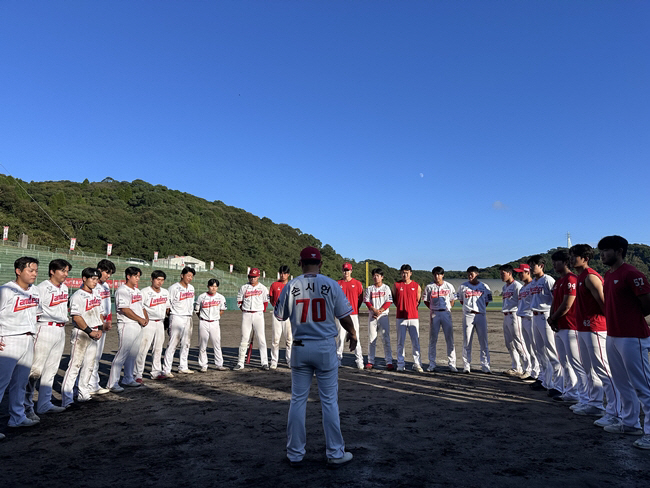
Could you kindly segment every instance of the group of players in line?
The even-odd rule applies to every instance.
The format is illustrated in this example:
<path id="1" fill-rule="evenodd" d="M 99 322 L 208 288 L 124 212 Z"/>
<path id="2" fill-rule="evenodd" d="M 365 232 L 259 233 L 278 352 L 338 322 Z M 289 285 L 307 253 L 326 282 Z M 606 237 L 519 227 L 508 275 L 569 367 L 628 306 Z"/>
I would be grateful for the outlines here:
<path id="1" fill-rule="evenodd" d="M 173 377 L 172 366 L 176 349 L 180 345 L 178 373 L 193 374 L 188 364 L 193 312 L 199 317 L 199 371 L 208 371 L 207 345 L 212 341 L 215 369 L 225 370 L 220 341 L 219 317 L 227 302 L 218 292 L 219 280 L 210 279 L 207 291 L 195 299 L 192 268 L 183 268 L 180 280 L 164 290 L 165 272 L 156 269 L 151 275 L 151 285 L 139 290 L 141 270 L 133 266 L 125 269 L 126 282 L 114 293 L 119 344 L 105 388 L 100 386 L 98 371 L 106 334 L 112 327 L 110 287 L 107 282 L 115 271 L 115 265 L 106 259 L 82 271 L 82 287 L 69 298 L 65 281 L 72 266 L 62 258 L 49 262 L 49 278 L 36 286 L 38 260 L 24 256 L 15 262 L 16 279 L 0 287 L 0 400 L 8 388 L 10 427 L 29 427 L 39 422 L 38 414 L 62 412 L 77 402 L 86 402 L 94 396 L 141 386 L 147 354 L 152 349 L 151 379 L 164 380 Z M 555 400 L 570 403 L 574 414 L 601 417 L 593 423 L 609 432 L 642 436 L 633 445 L 650 450 L 650 420 L 640 429 L 640 401 L 647 420 L 650 416 L 650 331 L 644 317 L 650 313 L 650 285 L 642 272 L 624 262 L 628 244 L 621 236 L 608 236 L 598 243 L 603 263 L 611 268 L 603 278 L 588 265 L 594 251 L 584 243 L 552 255 L 552 267 L 561 277 L 556 281 L 544 272 L 546 264 L 541 256 L 533 256 L 517 268 L 501 265 L 504 339 L 513 364 L 505 374 L 531 382 L 531 389 L 544 390 Z M 457 290 L 444 279 L 444 270 L 438 266 L 432 270 L 434 281 L 423 289 L 411 279 L 411 266 L 401 266 L 401 279 L 391 287 L 383 283 L 383 270 L 373 269 L 373 284 L 364 290 L 362 283 L 351 277 L 352 266 L 345 262 L 340 285 L 353 309 L 351 316 L 358 337 L 359 331 L 358 309 L 364 302 L 368 309 L 368 353 L 366 362 L 358 342 L 354 358 L 358 369 L 374 369 L 377 337 L 382 336 L 386 370 L 395 370 L 390 339 L 389 307 L 396 306 L 397 350 L 397 371 L 405 371 L 404 347 L 407 333 L 411 339 L 414 371 L 423 372 L 419 340 L 419 305 L 422 300 L 430 310 L 429 371 L 436 371 L 436 347 L 440 328 L 446 340 L 448 368 L 457 373 L 451 310 L 457 299 L 462 305 L 463 373 L 470 373 L 472 336 L 476 332 L 480 347 L 480 363 L 483 373 L 491 373 L 487 334 L 486 308 L 493 296 L 488 286 L 478 280 L 479 270 L 473 266 L 467 269 L 468 279 Z M 291 361 L 292 336 L 290 323 L 273 316 L 271 362 L 269 367 L 263 316 L 269 302 L 274 307 L 291 274 L 288 266 L 282 266 L 270 290 L 259 282 L 260 271 L 254 267 L 236 297 L 242 313 L 242 334 L 235 371 L 244 369 L 246 353 L 254 333 L 258 343 L 263 371 L 278 367 L 280 339 L 285 338 L 287 364 Z M 70 357 L 62 385 L 61 407 L 52 404 L 52 386 L 64 351 L 68 303 L 73 325 Z M 337 356 L 341 365 L 346 331 L 340 326 Z M 169 341 L 163 359 L 164 327 L 168 325 Z"/>

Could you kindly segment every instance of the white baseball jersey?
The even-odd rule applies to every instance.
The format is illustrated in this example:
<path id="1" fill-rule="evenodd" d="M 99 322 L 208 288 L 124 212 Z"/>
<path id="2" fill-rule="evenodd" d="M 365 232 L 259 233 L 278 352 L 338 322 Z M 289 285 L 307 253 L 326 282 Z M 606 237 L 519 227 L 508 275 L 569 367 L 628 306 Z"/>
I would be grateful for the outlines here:
<path id="1" fill-rule="evenodd" d="M 156 292 L 150 285 L 141 291 L 143 298 L 143 308 L 146 310 L 150 320 L 163 320 L 166 315 L 166 311 L 170 308 L 169 301 L 169 291 L 161 287 L 160 292 Z"/>
<path id="2" fill-rule="evenodd" d="M 502 297 L 503 301 L 502 306 L 502 312 L 515 312 L 518 310 L 519 294 L 522 287 L 521 283 L 515 280 L 510 284 L 504 284 L 502 291 Z"/>
<path id="3" fill-rule="evenodd" d="M 531 308 L 533 311 L 544 312 L 550 312 L 552 300 L 552 289 L 555 283 L 555 279 L 545 274 L 543 276 L 537 279 L 534 278 L 530 285 L 531 297 Z"/>
<path id="4" fill-rule="evenodd" d="M 104 317 L 108 317 L 112 313 L 111 308 L 111 297 L 110 286 L 106 282 L 102 283 L 98 283 L 92 291 L 99 296 L 102 301 L 102 313 Z"/>
<path id="5" fill-rule="evenodd" d="M 98 294 L 85 292 L 83 289 L 78 289 L 72 296 L 70 303 L 70 312 L 72 316 L 81 316 L 85 322 L 87 326 L 93 328 L 101 326 L 103 323 L 102 319 L 103 311 L 102 301 Z"/>
<path id="6" fill-rule="evenodd" d="M 36 286 L 30 285 L 28 289 L 24 290 L 13 281 L 11 281 L 0 287 L 0 336 L 6 336 L 17 335 L 36 332 L 36 319 L 41 311 L 39 301 L 39 291 Z"/>
<path id="7" fill-rule="evenodd" d="M 466 312 L 472 312 L 485 313 L 486 311 L 487 304 L 492 301 L 492 294 L 490 288 L 482 282 L 475 285 L 471 284 L 468 280 L 459 287 L 458 294 L 458 298 L 463 304 L 463 310 Z"/>
<path id="8" fill-rule="evenodd" d="M 248 283 L 241 287 L 237 295 L 237 302 L 242 304 L 241 309 L 248 312 L 259 311 L 264 311 L 266 302 L 267 304 L 270 300 L 268 288 L 259 282 L 256 286 L 254 286 Z"/>
<path id="9" fill-rule="evenodd" d="M 393 301 L 391 288 L 387 285 L 383 284 L 379 287 L 373 284 L 368 287 L 365 292 L 364 300 L 365 304 L 370 303 L 377 311 L 387 304 L 390 305 Z M 384 316 L 389 314 L 389 308 L 387 307 L 379 316 Z"/>
<path id="10" fill-rule="evenodd" d="M 274 314 L 278 320 L 290 319 L 294 340 L 314 340 L 334 338 L 338 336 L 338 327 L 334 319 L 340 319 L 349 315 L 353 312 L 353 308 L 348 301 L 343 291 L 337 282 L 320 274 L 304 274 L 292 280 L 285 286 L 275 307 Z"/>
<path id="11" fill-rule="evenodd" d="M 171 315 L 187 316 L 191 316 L 193 311 L 194 301 L 194 287 L 190 284 L 188 284 L 186 289 L 179 281 L 170 286 L 168 291 L 169 293 Z"/>
<path id="12" fill-rule="evenodd" d="M 531 292 L 531 286 L 532 282 L 526 283 L 528 284 L 523 284 L 518 293 L 518 304 L 517 315 L 522 316 L 532 316 L 531 301 L 532 297 Z"/>
<path id="13" fill-rule="evenodd" d="M 195 305 L 195 312 L 200 312 L 199 318 L 202 320 L 213 321 L 220 320 L 221 311 L 226 309 L 226 300 L 224 296 L 218 293 L 211 295 L 206 292 L 200 295 Z"/>
<path id="14" fill-rule="evenodd" d="M 423 301 L 429 302 L 431 311 L 445 311 L 443 310 L 451 311 L 451 301 L 456 300 L 456 291 L 454 286 L 450 282 L 443 281 L 443 284 L 439 286 L 434 283 L 431 283 L 427 285 L 423 293 Z"/>
<path id="15" fill-rule="evenodd" d="M 41 312 L 39 319 L 40 322 L 54 322 L 59 324 L 68 322 L 68 288 L 64 283 L 59 286 L 54 285 L 50 280 L 45 280 L 37 286 L 39 293 Z"/>
<path id="16" fill-rule="evenodd" d="M 115 300 L 118 322 L 125 324 L 135 324 L 139 325 L 137 322 L 129 318 L 120 310 L 127 307 L 128 308 L 137 315 L 144 318 L 143 307 L 143 297 L 141 291 L 137 288 L 131 288 L 124 284 L 117 289 L 115 296 Z"/>

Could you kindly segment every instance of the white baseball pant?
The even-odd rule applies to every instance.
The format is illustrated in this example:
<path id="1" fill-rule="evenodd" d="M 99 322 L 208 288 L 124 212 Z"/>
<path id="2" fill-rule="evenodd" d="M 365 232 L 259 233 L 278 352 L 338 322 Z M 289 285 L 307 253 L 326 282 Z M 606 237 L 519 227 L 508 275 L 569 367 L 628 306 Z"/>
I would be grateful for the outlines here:
<path id="1" fill-rule="evenodd" d="M 405 360 L 404 356 L 405 348 L 405 341 L 407 333 L 409 334 L 412 345 L 412 352 L 414 365 L 422 366 L 420 353 L 419 330 L 419 319 L 396 319 L 397 333 L 397 365 L 399 370 L 405 367 Z"/>
<path id="2" fill-rule="evenodd" d="M 117 327 L 118 331 L 119 343 L 118 349 L 112 363 L 107 385 L 109 389 L 118 385 L 122 368 L 124 368 L 124 374 L 122 382 L 125 384 L 130 384 L 135 382 L 134 370 L 136 360 L 140 346 L 140 338 L 143 328 L 137 323 L 124 323 L 118 322 Z"/>
<path id="3" fill-rule="evenodd" d="M 339 333 L 338 337 L 337 356 L 340 365 L 341 363 L 346 342 L 347 331 L 343 328 L 338 320 L 336 320 L 336 325 L 337 323 Z M 362 349 L 360 340 L 358 340 L 355 351 L 355 361 L 357 368 L 363 368 L 364 366 Z M 356 334 L 358 339 L 360 338 L 360 332 L 358 314 L 351 314 L 350 317 L 353 322 Z"/>
<path id="4" fill-rule="evenodd" d="M 483 370 L 490 370 L 490 357 L 488 345 L 487 320 L 485 313 L 469 313 L 463 312 L 462 326 L 463 332 L 463 358 L 464 370 L 471 370 L 471 356 L 472 342 L 474 331 L 476 332 L 480 348 L 480 363 Z"/>
<path id="5" fill-rule="evenodd" d="M 536 349 L 536 354 L 541 366 L 542 372 L 541 378 L 542 384 L 545 388 L 549 389 L 553 388 L 559 391 L 563 391 L 563 386 L 562 367 L 558 358 L 555 340 L 555 334 L 548 324 L 547 320 L 549 316 L 549 312 L 537 312 L 533 315 L 534 337 L 534 342 Z"/>
<path id="6" fill-rule="evenodd" d="M 563 370 L 563 394 L 564 396 L 583 404 L 587 402 L 587 377 L 584 369 L 580 361 L 577 330 L 561 329 L 556 334 L 556 346 L 558 354 Z"/>
<path id="7" fill-rule="evenodd" d="M 446 310 L 442 311 L 433 311 L 430 317 L 429 351 L 428 352 L 430 366 L 435 366 L 437 353 L 436 349 L 440 329 L 442 328 L 447 348 L 447 358 L 449 366 L 456 366 L 456 355 L 453 336 L 453 327 L 451 313 Z"/>
<path id="8" fill-rule="evenodd" d="M 162 320 L 150 320 L 148 324 L 142 330 L 140 338 L 140 344 L 135 364 L 135 369 L 134 374 L 136 379 L 141 379 L 144 373 L 146 358 L 150 348 L 152 347 L 152 358 L 151 377 L 155 378 L 162 373 L 161 359 L 164 340 L 164 325 Z"/>
<path id="9" fill-rule="evenodd" d="M 24 403 L 26 391 L 26 385 L 28 381 L 33 359 L 34 347 L 34 337 L 30 334 L 19 334 L 21 335 L 1 336 L 0 341 L 4 343 L 4 348 L 0 353 L 0 403 L 4 395 L 4 391 L 8 389 L 9 410 L 10 422 L 15 425 L 19 424 L 26 419 Z"/>
<path id="10" fill-rule="evenodd" d="M 290 461 L 301 461 L 305 454 L 306 436 L 305 422 L 306 418 L 306 409 L 312 378 L 316 375 L 322 411 L 322 421 L 326 444 L 326 458 L 341 458 L 345 451 L 344 441 L 341 433 L 338 400 L 338 363 L 336 338 L 330 339 L 298 341 L 303 345 L 294 344 L 291 361 L 292 392 L 287 425 L 287 456 Z"/>
<path id="11" fill-rule="evenodd" d="M 291 352 L 292 346 L 292 334 L 290 320 L 279 321 L 273 314 L 272 319 L 272 336 L 271 359 L 271 363 L 277 365 L 279 361 L 279 351 L 281 338 L 284 336 L 286 349 L 285 354 L 286 363 L 290 365 Z"/>
<path id="12" fill-rule="evenodd" d="M 619 418 L 621 414 L 621 409 L 620 394 L 616 388 L 613 381 L 608 361 L 606 348 L 607 332 L 596 332 L 578 331 L 578 343 L 581 362 L 586 373 L 587 383 L 587 397 L 586 404 L 592 406 L 603 409 L 603 392 L 607 398 L 606 413 Z"/>
<path id="13" fill-rule="evenodd" d="M 92 370 L 90 382 L 90 387 L 93 392 L 98 390 L 101 388 L 99 382 L 99 369 L 101 358 L 102 358 L 107 331 L 103 331 L 103 333 L 100 339 L 96 341 L 96 354 L 93 360 Z"/>
<path id="14" fill-rule="evenodd" d="M 371 311 L 369 312 L 368 329 L 368 363 L 374 365 L 375 361 L 377 340 L 379 334 L 381 334 L 384 348 L 384 356 L 386 365 L 392 364 L 393 359 L 392 354 L 392 350 L 390 340 L 390 321 L 389 314 L 386 313 L 375 318 Z"/>
<path id="15" fill-rule="evenodd" d="M 532 321 L 532 316 L 519 316 L 522 324 L 522 339 L 528 355 L 530 363 L 530 373 L 531 377 L 537 379 L 540 375 L 540 365 L 535 352 L 534 335 L 534 331 Z"/>
<path id="16" fill-rule="evenodd" d="M 642 405 L 645 417 L 644 426 L 644 434 L 650 434 L 650 388 L 650 364 L 648 356 L 650 349 L 650 338 L 613 337 L 608 335 L 606 342 L 607 354 L 614 383 L 621 396 L 621 413 L 620 417 L 624 426 L 640 428 L 639 418 L 640 410 L 639 402 Z"/>
<path id="17" fill-rule="evenodd" d="M 89 400 L 93 391 L 92 387 L 90 383 L 94 361 L 96 356 L 97 342 L 81 330 L 75 327 L 71 333 L 71 348 L 68 366 L 63 380 L 61 392 L 62 396 L 62 406 L 65 407 L 73 403 L 74 389 L 78 377 L 78 397 L 84 400 Z"/>
<path id="18" fill-rule="evenodd" d="M 52 397 L 52 388 L 55 377 L 58 371 L 65 344 L 65 326 L 50 325 L 46 322 L 39 322 L 34 351 L 34 356 L 26 391 L 25 404 L 26 410 L 34 410 L 38 413 L 45 413 L 54 406 L 51 401 Z M 38 398 L 35 410 L 33 399 L 34 390 L 38 390 Z"/>
<path id="19" fill-rule="evenodd" d="M 210 321 L 200 320 L 199 323 L 199 348 L 198 363 L 201 369 L 207 369 L 209 362 L 208 363 L 207 349 L 209 340 L 211 340 L 214 354 L 214 360 L 215 366 L 219 367 L 223 366 L 223 357 L 221 347 L 220 324 L 219 320 Z"/>
<path id="20" fill-rule="evenodd" d="M 265 333 L 265 327 L 264 314 L 261 310 L 257 312 L 243 312 L 242 319 L 242 334 L 239 348 L 238 365 L 244 366 L 247 349 L 250 339 L 251 331 L 253 331 L 257 340 L 260 356 L 261 366 L 268 365 L 268 357 Z"/>
<path id="21" fill-rule="evenodd" d="M 165 352 L 164 359 L 163 374 L 167 374 L 171 373 L 176 347 L 180 344 L 179 362 L 178 371 L 184 371 L 189 369 L 188 362 L 189 351 L 192 329 L 192 317 L 172 314 L 169 321 L 169 341 Z"/>
<path id="22" fill-rule="evenodd" d="M 525 372 L 529 374 L 531 373 L 530 357 L 529 357 L 524 344 L 522 328 L 520 317 L 513 312 L 504 313 L 503 324 L 504 340 L 511 357 L 511 367 L 519 373 Z"/>

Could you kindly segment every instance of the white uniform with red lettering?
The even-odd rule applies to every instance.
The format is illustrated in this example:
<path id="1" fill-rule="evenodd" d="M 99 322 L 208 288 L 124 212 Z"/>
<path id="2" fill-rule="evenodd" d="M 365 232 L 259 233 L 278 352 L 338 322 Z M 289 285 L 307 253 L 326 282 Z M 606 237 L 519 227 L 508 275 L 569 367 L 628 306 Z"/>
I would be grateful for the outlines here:
<path id="1" fill-rule="evenodd" d="M 300 462 L 305 455 L 306 435 L 305 422 L 307 401 L 313 376 L 316 375 L 322 409 L 323 427 L 326 443 L 326 454 L 329 459 L 342 458 L 345 452 L 343 439 L 340 428 L 340 420 L 338 404 L 338 364 L 336 339 L 338 335 L 338 329 L 335 321 L 351 314 L 353 309 L 339 285 L 329 278 L 319 274 L 304 274 L 290 281 L 284 288 L 276 305 L 274 314 L 280 320 L 290 319 L 294 341 L 291 359 L 292 393 L 287 426 L 287 456 L 291 462 Z"/>
<path id="2" fill-rule="evenodd" d="M 492 301 L 492 294 L 490 288 L 482 282 L 475 285 L 466 280 L 459 288 L 458 297 L 463 306 L 463 318 L 462 322 L 463 330 L 463 354 L 464 372 L 470 372 L 471 356 L 471 346 L 474 330 L 476 331 L 480 347 L 480 358 L 481 368 L 483 372 L 491 372 L 490 365 L 490 358 L 488 344 L 486 309 L 488 303 Z"/>
<path id="3" fill-rule="evenodd" d="M 504 284 L 502 291 L 502 311 L 504 315 L 503 322 L 503 328 L 505 344 L 511 356 L 511 367 L 518 373 L 526 373 L 530 375 L 532 369 L 530 359 L 524 344 L 522 326 L 520 318 L 517 314 L 519 301 L 519 293 L 522 288 L 522 284 L 515 280 L 509 284 Z"/>
<path id="4" fill-rule="evenodd" d="M 90 400 L 93 391 L 90 384 L 94 361 L 96 356 L 97 340 L 92 339 L 87 333 L 78 328 L 74 327 L 71 333 L 71 347 L 68 367 L 64 376 L 62 387 L 62 406 L 66 407 L 73 403 L 74 389 L 78 377 L 78 400 L 83 401 Z M 94 330 L 99 330 L 102 326 L 102 303 L 98 295 L 80 289 L 72 295 L 70 303 L 70 312 L 72 316 L 79 316 L 85 321 L 86 325 Z"/>
<path id="5" fill-rule="evenodd" d="M 179 356 L 179 362 L 178 371 L 189 371 L 188 360 L 191 337 L 193 327 L 192 316 L 194 304 L 194 287 L 190 284 L 185 287 L 179 282 L 178 282 L 169 287 L 170 310 L 169 333 L 169 340 L 167 348 L 165 352 L 163 374 L 167 375 L 171 372 L 175 351 L 180 341 L 181 350 Z"/>
<path id="6" fill-rule="evenodd" d="M 529 357 L 530 365 L 530 371 L 529 373 L 532 378 L 537 379 L 540 373 L 540 366 L 535 352 L 534 335 L 534 331 L 532 321 L 533 313 L 531 307 L 531 294 L 530 290 L 531 282 L 525 284 L 519 289 L 518 298 L 517 315 L 520 319 L 522 326 L 522 335 L 524 346 Z"/>
<path id="7" fill-rule="evenodd" d="M 449 282 L 443 281 L 442 285 L 431 283 L 427 285 L 423 293 L 423 301 L 429 303 L 430 313 L 429 358 L 429 371 L 433 371 L 436 366 L 437 346 L 437 342 L 440 328 L 442 328 L 446 343 L 448 366 L 455 370 L 456 364 L 456 357 L 453 334 L 453 327 L 451 313 L 451 301 L 456 300 L 456 291 L 453 285 Z"/>
<path id="8" fill-rule="evenodd" d="M 102 302 L 102 313 L 105 322 L 111 323 L 112 319 L 112 310 L 110 285 L 105 282 L 99 282 L 93 290 L 94 293 L 98 295 Z M 96 356 L 94 361 L 90 384 L 91 389 L 94 393 L 101 388 L 99 382 L 99 367 L 103 352 L 107 331 L 105 331 L 97 342 L 96 346 Z"/>
<path id="9" fill-rule="evenodd" d="M 52 387 L 61 359 L 65 345 L 65 325 L 68 320 L 68 288 L 64 283 L 59 286 L 54 285 L 49 279 L 38 285 L 40 298 L 41 314 L 38 319 L 36 340 L 34 348 L 34 357 L 29 379 L 25 401 L 25 407 L 27 411 L 34 410 L 39 413 L 45 413 L 54 406 L 51 401 L 52 397 Z M 33 400 L 34 389 L 38 389 L 38 400 L 35 410 Z"/>
<path id="10" fill-rule="evenodd" d="M 140 340 L 140 344 L 135 366 L 135 379 L 142 379 L 145 367 L 146 357 L 151 347 L 153 348 L 152 357 L 151 377 L 155 378 L 162 374 L 162 369 L 161 360 L 164 341 L 164 328 L 163 321 L 169 308 L 169 294 L 167 290 L 162 287 L 157 293 L 150 285 L 142 290 L 143 302 L 143 307 L 147 312 L 149 319 L 147 326 L 143 328 Z"/>
<path id="11" fill-rule="evenodd" d="M 207 352 L 208 342 L 211 341 L 214 353 L 214 363 L 217 368 L 223 367 L 223 358 L 220 340 L 220 319 L 221 311 L 227 309 L 225 297 L 219 293 L 211 294 L 205 292 L 200 295 L 195 305 L 195 312 L 199 312 L 199 353 L 198 362 L 202 371 L 207 371 L 208 367 L 208 359 Z"/>
<path id="12" fill-rule="evenodd" d="M 12 281 L 0 287 L 0 341 L 4 343 L 4 349 L 0 351 L 0 403 L 4 395 L 4 391 L 8 389 L 9 404 L 9 426 L 18 425 L 26 420 L 24 403 L 26 388 L 33 359 L 34 345 L 34 335 L 36 331 L 36 317 L 40 313 L 38 288 L 32 284 L 26 291 Z"/>
<path id="13" fill-rule="evenodd" d="M 284 335 L 285 353 L 286 364 L 290 365 L 291 350 L 293 340 L 291 330 L 291 325 L 288 320 L 280 321 L 273 314 L 272 321 L 272 334 L 271 357 L 271 369 L 276 369 L 279 359 L 280 341 Z M 274 307 L 286 283 L 280 281 L 276 281 L 271 286 L 269 293 L 269 298 L 272 306 Z"/>
<path id="14" fill-rule="evenodd" d="M 136 383 L 134 374 L 135 370 L 135 363 L 140 346 L 140 339 L 142 332 L 142 326 L 137 322 L 127 317 L 122 310 L 127 308 L 140 317 L 144 317 L 143 306 L 143 299 L 141 291 L 137 288 L 131 288 L 125 284 L 120 286 L 116 292 L 115 297 L 119 343 L 118 350 L 113 360 L 107 385 L 109 389 L 118 386 L 119 381 L 122 368 L 124 368 L 124 376 L 121 384 L 130 385 Z"/>
<path id="15" fill-rule="evenodd" d="M 393 359 L 390 338 L 390 328 L 389 309 L 393 300 L 392 295 L 392 291 L 388 285 L 383 284 L 379 287 L 373 284 L 366 289 L 364 299 L 366 305 L 370 304 L 377 310 L 383 310 L 379 316 L 375 317 L 373 313 L 369 311 L 368 320 L 368 363 L 374 365 L 375 363 L 376 345 L 378 334 L 381 333 L 384 349 L 385 366 L 392 365 Z"/>
<path id="16" fill-rule="evenodd" d="M 243 367 L 246 353 L 250 338 L 251 331 L 253 331 L 258 342 L 262 367 L 268 364 L 268 357 L 266 343 L 265 332 L 264 311 L 269 300 L 269 292 L 266 286 L 260 283 L 255 286 L 248 283 L 240 288 L 237 297 L 237 301 L 243 313 L 242 320 L 242 332 L 238 358 L 238 365 Z"/>
<path id="17" fill-rule="evenodd" d="M 563 384 L 562 367 L 557 353 L 555 341 L 555 334 L 547 322 L 550 312 L 552 301 L 552 290 L 555 280 L 551 277 L 545 274 L 538 278 L 534 278 L 530 285 L 531 295 L 531 308 L 533 312 L 533 325 L 535 337 L 534 341 L 537 358 L 540 363 L 542 387 L 563 391 Z"/>

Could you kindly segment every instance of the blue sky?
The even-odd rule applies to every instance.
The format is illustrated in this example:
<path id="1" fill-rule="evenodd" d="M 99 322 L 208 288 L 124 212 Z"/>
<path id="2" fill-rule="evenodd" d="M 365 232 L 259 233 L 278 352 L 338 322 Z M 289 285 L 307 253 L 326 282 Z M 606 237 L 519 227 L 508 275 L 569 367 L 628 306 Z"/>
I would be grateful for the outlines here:
<path id="1" fill-rule="evenodd" d="M 574 242 L 596 243 L 601 236 L 618 232 L 632 242 L 650 243 L 650 228 L 646 222 L 650 151 L 650 1 L 155 1 L 0 2 L 0 161 L 12 175 L 26 180 L 143 180 L 232 205 L 309 232 L 345 256 L 359 260 L 374 258 L 396 267 L 408 261 L 414 268 L 488 266 L 565 244 L 568 230 Z"/>

